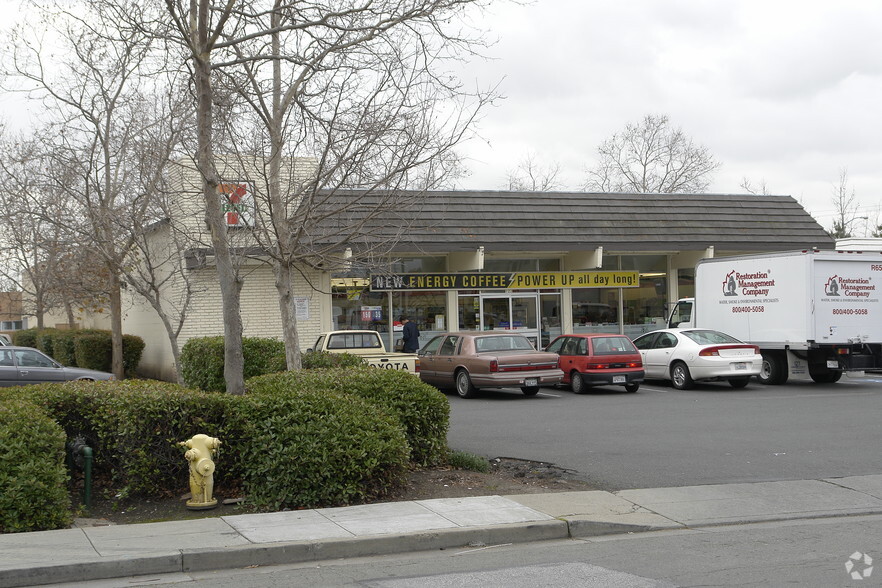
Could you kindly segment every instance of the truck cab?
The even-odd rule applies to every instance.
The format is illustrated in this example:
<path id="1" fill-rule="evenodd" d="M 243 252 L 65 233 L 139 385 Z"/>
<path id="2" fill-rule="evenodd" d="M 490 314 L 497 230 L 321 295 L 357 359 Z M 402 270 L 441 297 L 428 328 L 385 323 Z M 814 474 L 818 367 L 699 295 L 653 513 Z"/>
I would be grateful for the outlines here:
<path id="1" fill-rule="evenodd" d="M 674 306 L 670 314 L 667 324 L 668 328 L 691 328 L 695 326 L 694 315 L 694 298 L 684 298 L 679 300 Z"/>

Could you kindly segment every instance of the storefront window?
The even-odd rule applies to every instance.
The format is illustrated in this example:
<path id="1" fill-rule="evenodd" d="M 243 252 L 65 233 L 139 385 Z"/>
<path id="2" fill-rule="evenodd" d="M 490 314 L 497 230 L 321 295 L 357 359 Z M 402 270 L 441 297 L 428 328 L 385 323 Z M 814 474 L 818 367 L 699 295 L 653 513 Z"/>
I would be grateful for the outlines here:
<path id="1" fill-rule="evenodd" d="M 561 315 L 560 310 L 561 298 L 560 294 L 540 294 L 541 322 L 541 347 L 543 348 L 547 346 L 551 340 L 562 334 L 562 330 L 560 318 Z"/>
<path id="2" fill-rule="evenodd" d="M 695 272 L 694 268 L 680 268 L 678 271 L 678 298 L 683 298 L 694 297 L 695 293 Z"/>
<path id="3" fill-rule="evenodd" d="M 667 257 L 663 255 L 645 256 L 620 256 L 621 270 L 637 270 L 640 274 L 640 286 L 636 288 L 627 288 L 622 290 L 624 311 L 624 334 L 632 338 L 644 333 L 663 327 L 665 322 L 664 318 L 667 299 Z"/>
<path id="4" fill-rule="evenodd" d="M 448 327 L 445 315 L 446 297 L 445 292 L 397 292 L 392 295 L 392 313 L 390 313 L 388 292 L 370 292 L 368 278 L 336 277 L 332 281 L 332 321 L 334 330 L 370 329 L 380 333 L 388 349 L 392 349 L 396 338 L 395 333 L 400 333 L 402 328 L 399 321 L 400 315 L 406 315 L 416 323 L 421 333 L 420 340 L 426 342 L 438 332 L 445 332 Z M 430 273 L 446 271 L 446 257 L 424 256 L 398 259 L 390 262 L 386 270 L 395 273 Z M 389 333 L 389 324 L 393 323 L 393 335 Z"/>
<path id="5" fill-rule="evenodd" d="M 639 288 L 628 288 L 574 289 L 572 294 L 573 300 L 573 333 L 619 332 L 619 325 L 621 321 L 624 334 L 633 338 L 642 334 L 662 327 L 664 323 L 667 289 L 667 257 L 663 255 L 650 255 L 644 256 L 626 255 L 624 256 L 605 256 L 602 269 L 607 271 L 622 270 L 637 270 L 640 275 Z M 620 304 L 622 311 L 621 319 L 619 315 Z M 621 292 L 621 304 L 619 298 Z"/>
<path id="6" fill-rule="evenodd" d="M 393 317 L 395 322 L 394 329 L 398 334 L 403 329 L 398 320 L 401 315 L 405 315 L 412 321 L 416 323 L 420 333 L 420 343 L 426 343 L 434 336 L 449 331 L 449 325 L 446 315 L 446 291 L 420 291 L 416 292 L 394 292 L 392 298 L 394 313 Z M 400 337 L 396 333 L 396 338 Z"/>
<path id="7" fill-rule="evenodd" d="M 460 330 L 478 330 L 480 327 L 480 300 L 478 295 L 465 295 L 458 298 L 458 317 Z"/>

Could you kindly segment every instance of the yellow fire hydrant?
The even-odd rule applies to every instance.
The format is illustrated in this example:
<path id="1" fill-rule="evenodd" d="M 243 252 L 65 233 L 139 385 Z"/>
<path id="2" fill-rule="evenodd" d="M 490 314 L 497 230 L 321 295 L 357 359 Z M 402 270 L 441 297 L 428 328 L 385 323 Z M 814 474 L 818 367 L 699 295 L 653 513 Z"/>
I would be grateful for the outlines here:
<path id="1" fill-rule="evenodd" d="M 180 445 L 188 448 L 184 455 L 189 462 L 191 499 L 186 502 L 187 508 L 193 510 L 206 510 L 216 507 L 218 501 L 212 497 L 214 484 L 213 475 L 215 468 L 215 464 L 212 457 L 221 443 L 219 439 L 202 434 L 198 434 L 190 439 L 179 443 Z"/>

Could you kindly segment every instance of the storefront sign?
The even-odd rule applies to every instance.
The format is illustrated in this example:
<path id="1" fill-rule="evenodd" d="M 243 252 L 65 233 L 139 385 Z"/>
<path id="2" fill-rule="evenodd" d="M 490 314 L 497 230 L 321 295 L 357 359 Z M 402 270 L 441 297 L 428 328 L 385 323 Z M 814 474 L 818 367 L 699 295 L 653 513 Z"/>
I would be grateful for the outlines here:
<path id="1" fill-rule="evenodd" d="M 581 272 L 530 272 L 496 273 L 485 272 L 372 275 L 370 290 L 375 291 L 430 290 L 521 290 L 571 288 L 630 288 L 639 286 L 639 271 L 583 271 Z"/>

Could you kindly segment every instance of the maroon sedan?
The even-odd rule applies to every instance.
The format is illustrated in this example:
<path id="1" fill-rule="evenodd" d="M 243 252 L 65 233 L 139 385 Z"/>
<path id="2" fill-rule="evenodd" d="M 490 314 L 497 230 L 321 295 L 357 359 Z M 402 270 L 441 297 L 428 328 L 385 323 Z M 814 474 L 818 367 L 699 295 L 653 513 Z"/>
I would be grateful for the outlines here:
<path id="1" fill-rule="evenodd" d="M 541 386 L 553 386 L 561 381 L 563 374 L 558 367 L 558 355 L 535 350 L 527 338 L 517 333 L 493 331 L 453 332 L 437 336 L 420 349 L 420 379 L 441 389 L 455 388 L 460 397 L 472 398 L 480 388 L 496 388 L 519 387 L 525 395 L 532 396 L 537 394 Z"/>
<path id="2" fill-rule="evenodd" d="M 586 392 L 591 386 L 608 385 L 624 385 L 626 392 L 636 392 L 644 378 L 644 370 L 640 352 L 626 336 L 617 334 L 574 334 L 558 336 L 545 350 L 557 353 L 561 359 L 559 365 L 564 374 L 563 383 L 570 385 L 574 393 L 580 394 Z"/>

